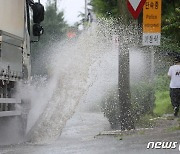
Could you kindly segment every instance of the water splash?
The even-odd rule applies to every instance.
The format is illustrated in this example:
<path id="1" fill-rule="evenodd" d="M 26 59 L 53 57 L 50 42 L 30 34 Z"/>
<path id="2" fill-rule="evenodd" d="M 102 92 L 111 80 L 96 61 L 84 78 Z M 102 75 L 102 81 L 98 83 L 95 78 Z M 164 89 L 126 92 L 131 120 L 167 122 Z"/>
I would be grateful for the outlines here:
<path id="1" fill-rule="evenodd" d="M 66 122 L 73 114 L 77 105 L 81 101 L 90 102 L 88 106 L 90 109 L 92 106 L 92 102 L 99 102 L 111 88 L 117 86 L 118 60 L 118 46 L 114 43 L 113 36 L 116 35 L 120 35 L 120 40 L 118 43 L 123 46 L 129 42 L 131 42 L 131 47 L 133 46 L 136 38 L 132 36 L 139 32 L 132 32 L 132 27 L 128 27 L 116 25 L 116 21 L 103 19 L 94 24 L 77 38 L 73 40 L 67 40 L 63 42 L 52 45 L 49 49 L 51 50 L 48 55 L 47 67 L 49 74 L 49 78 L 38 78 L 32 79 L 23 89 L 21 85 L 21 90 L 20 94 L 22 98 L 31 100 L 31 109 L 28 118 L 27 138 L 32 142 L 45 143 L 50 142 L 58 138 Z"/>
<path id="2" fill-rule="evenodd" d="M 92 79 L 90 79 L 89 75 L 92 71 L 91 66 L 99 60 L 101 61 L 102 56 L 109 51 L 111 51 L 111 42 L 107 41 L 109 38 L 105 36 L 102 37 L 103 34 L 98 34 L 100 27 L 94 25 L 92 28 L 83 33 L 77 38 L 73 40 L 67 40 L 61 43 L 53 44 L 51 51 L 51 55 L 47 58 L 51 61 L 47 61 L 48 65 L 49 78 L 42 77 L 38 78 L 34 78 L 25 85 L 20 85 L 20 91 L 19 95 L 24 99 L 31 101 L 31 108 L 28 116 L 27 133 L 28 140 L 32 142 L 36 142 L 40 143 L 49 142 L 57 138 L 60 134 L 62 129 L 66 122 L 72 115 L 76 106 L 88 89 L 93 83 Z"/>

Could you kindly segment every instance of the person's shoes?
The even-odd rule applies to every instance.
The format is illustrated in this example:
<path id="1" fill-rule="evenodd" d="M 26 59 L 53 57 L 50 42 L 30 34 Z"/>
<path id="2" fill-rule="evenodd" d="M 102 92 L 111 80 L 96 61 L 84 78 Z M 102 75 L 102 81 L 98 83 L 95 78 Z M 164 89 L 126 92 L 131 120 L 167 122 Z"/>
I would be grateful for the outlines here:
<path id="1" fill-rule="evenodd" d="M 178 107 L 174 107 L 174 116 L 177 117 L 178 115 L 179 108 Z"/>

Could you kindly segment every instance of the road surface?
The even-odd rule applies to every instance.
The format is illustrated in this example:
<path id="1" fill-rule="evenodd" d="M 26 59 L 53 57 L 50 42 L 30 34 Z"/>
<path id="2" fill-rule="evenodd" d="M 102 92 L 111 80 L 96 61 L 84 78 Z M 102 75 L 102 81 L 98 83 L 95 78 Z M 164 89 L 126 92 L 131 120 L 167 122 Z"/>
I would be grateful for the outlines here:
<path id="1" fill-rule="evenodd" d="M 178 131 L 166 132 L 159 129 L 153 130 L 149 130 L 146 132 L 133 134 L 129 135 L 125 135 L 121 138 L 116 136 L 108 135 L 97 135 L 106 130 L 106 131 L 111 129 L 107 120 L 101 112 L 96 112 L 98 113 L 77 111 L 69 121 L 66 124 L 65 128 L 64 128 L 60 137 L 55 141 L 51 143 L 46 144 L 42 144 L 26 143 L 14 145 L 6 146 L 0 146 L 0 154 L 119 154 L 117 153 L 124 154 L 155 154 L 160 154 L 179 153 L 178 148 L 170 150 L 168 149 L 146 149 L 148 141 L 175 141 L 179 142 L 180 132 Z"/>

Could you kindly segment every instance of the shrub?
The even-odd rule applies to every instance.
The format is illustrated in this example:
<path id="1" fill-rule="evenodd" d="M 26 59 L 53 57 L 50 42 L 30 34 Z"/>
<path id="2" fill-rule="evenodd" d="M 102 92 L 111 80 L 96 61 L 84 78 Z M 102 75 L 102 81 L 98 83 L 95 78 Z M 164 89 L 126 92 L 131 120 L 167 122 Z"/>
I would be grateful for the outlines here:
<path id="1" fill-rule="evenodd" d="M 118 107 L 119 109 L 118 98 L 117 88 L 114 89 L 116 90 L 113 90 L 109 91 L 105 98 L 102 102 L 102 112 L 103 112 L 105 117 L 107 117 L 107 118 L 110 123 L 112 129 L 116 129 L 118 126 L 118 116 L 120 115 L 119 112 Z"/>
<path id="2" fill-rule="evenodd" d="M 131 98 L 132 108 L 132 112 L 135 122 L 139 122 L 138 121 L 142 115 L 143 116 L 147 114 L 151 114 L 153 113 L 153 109 L 155 100 L 154 92 L 154 88 L 153 84 L 149 83 L 141 83 L 137 85 L 133 85 L 131 88 Z"/>
<path id="3" fill-rule="evenodd" d="M 131 112 L 133 116 L 135 122 L 139 122 L 138 121 L 140 118 L 142 116 L 149 113 L 153 113 L 153 110 L 155 98 L 154 93 L 154 89 L 152 84 L 142 83 L 141 84 L 135 85 L 131 87 L 131 103 L 132 105 Z M 118 99 L 118 92 L 117 88 L 113 88 L 116 90 L 113 90 L 109 91 L 105 98 L 102 102 L 102 110 L 104 113 L 105 117 L 107 117 L 110 123 L 112 128 L 115 129 L 119 127 L 120 105 Z"/>
<path id="4" fill-rule="evenodd" d="M 169 82 L 170 82 L 168 77 L 167 74 L 162 75 L 156 76 L 155 81 L 155 90 L 158 91 L 168 91 L 169 89 Z"/>

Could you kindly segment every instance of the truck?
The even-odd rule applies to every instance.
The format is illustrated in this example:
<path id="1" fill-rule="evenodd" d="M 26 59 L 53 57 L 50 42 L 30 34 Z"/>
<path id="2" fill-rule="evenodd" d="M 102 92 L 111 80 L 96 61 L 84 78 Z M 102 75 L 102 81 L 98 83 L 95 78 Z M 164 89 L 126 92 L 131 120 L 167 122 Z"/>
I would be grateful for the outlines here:
<path id="1" fill-rule="evenodd" d="M 28 106 L 26 101 L 16 97 L 17 84 L 24 81 L 29 79 L 31 75 L 31 43 L 39 41 L 40 35 L 43 34 L 43 28 L 40 24 L 44 19 L 44 6 L 39 2 L 41 1 L 35 2 L 32 0 L 0 0 L 0 134 L 2 139 L 3 132 L 10 128 L 5 127 L 12 127 L 8 123 L 14 119 L 18 119 L 17 125 L 18 127 L 14 133 L 15 134 L 20 132 L 20 134 L 25 134 L 26 127 L 27 123 Z M 38 38 L 35 40 L 31 40 L 33 35 L 33 39 Z M 12 132 L 11 130 L 8 134 Z"/>

